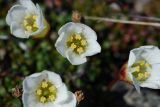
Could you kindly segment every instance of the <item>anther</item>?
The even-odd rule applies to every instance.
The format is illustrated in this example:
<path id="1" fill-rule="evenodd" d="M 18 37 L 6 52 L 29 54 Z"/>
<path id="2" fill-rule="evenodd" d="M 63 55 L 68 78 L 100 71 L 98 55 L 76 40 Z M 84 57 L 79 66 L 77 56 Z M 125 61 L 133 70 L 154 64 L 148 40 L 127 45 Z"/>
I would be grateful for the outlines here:
<path id="1" fill-rule="evenodd" d="M 75 49 L 77 47 L 73 42 L 71 45 L 71 49 Z"/>
<path id="2" fill-rule="evenodd" d="M 54 95 L 50 95 L 49 98 L 50 101 L 52 101 L 56 98 L 55 97 Z"/>
<path id="3" fill-rule="evenodd" d="M 40 99 L 41 104 L 42 103 L 45 103 L 46 101 L 46 97 L 42 96 Z"/>
<path id="4" fill-rule="evenodd" d="M 36 17 L 38 16 L 34 15 L 31 17 L 35 20 L 38 18 Z"/>
<path id="5" fill-rule="evenodd" d="M 25 20 L 23 22 L 24 27 L 25 26 L 29 23 Z"/>
<path id="6" fill-rule="evenodd" d="M 42 90 L 40 89 L 39 88 L 36 92 L 37 95 L 41 95 L 42 94 Z"/>
<path id="7" fill-rule="evenodd" d="M 81 36 L 80 35 L 76 35 L 75 38 L 75 39 L 80 40 L 81 40 Z"/>
<path id="8" fill-rule="evenodd" d="M 139 73 L 138 76 L 138 78 L 139 80 L 143 78 L 144 77 L 143 73 Z"/>
<path id="9" fill-rule="evenodd" d="M 143 59 L 141 62 L 140 60 L 140 64 L 142 67 L 145 63 L 145 61 Z"/>
<path id="10" fill-rule="evenodd" d="M 54 86 L 50 86 L 52 87 L 49 87 L 49 91 L 51 92 L 55 92 L 56 88 Z"/>
<path id="11" fill-rule="evenodd" d="M 81 45 L 84 46 L 86 45 L 86 40 L 81 40 Z"/>
<path id="12" fill-rule="evenodd" d="M 42 88 L 44 88 L 48 87 L 48 83 L 45 81 L 43 81 L 41 85 Z"/>
<path id="13" fill-rule="evenodd" d="M 150 75 L 150 73 L 149 72 L 145 72 L 144 76 L 146 77 L 144 78 L 148 78 Z"/>
<path id="14" fill-rule="evenodd" d="M 135 68 L 134 66 L 135 71 L 139 72 L 140 70 L 140 66 L 136 66 Z"/>
<path id="15" fill-rule="evenodd" d="M 77 48 L 77 51 L 79 54 L 83 52 L 83 48 L 82 47 L 78 47 L 80 48 Z"/>
<path id="16" fill-rule="evenodd" d="M 32 27 L 30 26 L 26 26 L 26 28 L 28 31 L 32 31 Z"/>
<path id="17" fill-rule="evenodd" d="M 33 24 L 33 27 L 37 28 L 38 27 L 35 21 Z"/>

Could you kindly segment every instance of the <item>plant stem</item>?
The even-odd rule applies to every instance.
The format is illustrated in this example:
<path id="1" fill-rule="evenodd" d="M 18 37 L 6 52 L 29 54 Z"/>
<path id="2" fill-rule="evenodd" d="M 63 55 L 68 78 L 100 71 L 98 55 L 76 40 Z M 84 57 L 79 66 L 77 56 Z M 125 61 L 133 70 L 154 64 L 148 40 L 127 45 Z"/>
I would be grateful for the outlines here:
<path id="1" fill-rule="evenodd" d="M 120 23 L 129 24 L 140 25 L 151 26 L 160 27 L 160 23 L 152 22 L 136 21 L 127 20 L 115 19 L 108 18 L 96 17 L 88 16 L 84 16 L 84 19 L 89 20 L 93 20 L 104 21 L 109 22 Z"/>

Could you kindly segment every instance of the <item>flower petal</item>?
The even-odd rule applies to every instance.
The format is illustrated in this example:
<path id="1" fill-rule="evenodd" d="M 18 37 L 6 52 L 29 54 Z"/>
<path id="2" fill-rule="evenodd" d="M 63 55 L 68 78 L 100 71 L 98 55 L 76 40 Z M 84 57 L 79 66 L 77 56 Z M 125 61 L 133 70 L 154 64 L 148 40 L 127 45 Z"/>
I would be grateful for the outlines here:
<path id="1" fill-rule="evenodd" d="M 80 23 L 76 23 L 70 22 L 62 26 L 58 32 L 59 35 L 64 32 L 64 33 L 69 32 L 83 33 L 86 37 L 86 38 L 91 39 L 97 40 L 97 36 L 94 30 L 93 30 L 88 26 L 84 24 Z"/>
<path id="2" fill-rule="evenodd" d="M 150 77 L 144 82 L 139 85 L 142 87 L 146 87 L 154 89 L 160 89 L 160 64 L 154 64 L 153 66 L 152 64 L 152 69 L 150 75 Z"/>
<path id="3" fill-rule="evenodd" d="M 34 13 L 32 12 L 36 13 L 37 9 L 34 3 L 30 0 L 19 0 L 19 2 L 22 6 L 27 8 L 27 11 L 30 13 Z"/>
<path id="4" fill-rule="evenodd" d="M 34 95 L 34 93 L 30 94 L 24 93 L 22 96 L 23 107 L 55 107 L 54 103 L 52 102 L 44 103 L 40 103 L 36 98 Z"/>
<path id="5" fill-rule="evenodd" d="M 135 77 L 134 79 L 134 77 L 130 71 L 131 70 L 127 70 L 126 75 L 126 79 L 128 80 L 125 80 L 131 83 L 133 83 L 134 86 L 138 93 L 140 93 L 140 84 L 136 79 Z"/>
<path id="6" fill-rule="evenodd" d="M 58 52 L 64 57 L 66 57 L 66 54 L 65 54 L 67 50 L 66 43 L 66 37 L 63 32 L 62 34 L 61 32 L 61 34 L 58 38 L 55 44 L 55 46 Z"/>
<path id="7" fill-rule="evenodd" d="M 35 105 L 36 102 L 34 101 L 34 97 L 30 96 L 32 94 L 24 93 L 23 93 L 22 97 L 23 107 L 35 107 L 36 103 Z"/>
<path id="8" fill-rule="evenodd" d="M 76 24 L 78 23 L 69 22 L 68 23 L 64 25 L 59 29 L 58 34 L 61 35 L 62 33 L 67 34 L 71 32 L 82 33 L 82 27 L 78 25 Z M 67 36 L 66 34 L 65 36 Z"/>
<path id="9" fill-rule="evenodd" d="M 130 67 L 135 63 L 136 59 L 136 57 L 134 53 L 132 52 L 134 51 L 130 51 L 128 63 L 128 67 Z"/>
<path id="10" fill-rule="evenodd" d="M 91 39 L 91 40 L 86 41 L 88 42 L 88 47 L 87 45 L 86 52 L 84 53 L 85 55 L 86 56 L 90 56 L 101 52 L 101 47 L 97 41 Z"/>
<path id="11" fill-rule="evenodd" d="M 38 16 L 37 21 L 37 25 L 40 26 L 44 26 L 43 20 L 44 20 L 43 12 L 42 11 L 39 5 L 37 4 L 36 3 L 37 10 L 37 14 Z"/>
<path id="12" fill-rule="evenodd" d="M 82 28 L 82 32 L 87 39 L 92 39 L 97 40 L 97 36 L 95 31 L 88 26 L 84 24 L 80 23 L 76 23 L 77 26 L 81 26 Z"/>
<path id="13" fill-rule="evenodd" d="M 36 106 L 38 102 L 37 102 L 35 97 L 34 94 L 23 93 L 22 96 L 23 107 L 36 107 Z"/>
<path id="14" fill-rule="evenodd" d="M 42 75 L 47 75 L 48 80 L 50 80 L 57 88 L 62 86 L 63 85 L 61 77 L 57 74 L 53 72 L 45 70 L 42 72 Z M 45 79 L 45 78 L 44 77 L 44 79 Z"/>
<path id="15" fill-rule="evenodd" d="M 37 11 L 36 9 L 37 13 L 36 13 L 38 17 L 37 18 L 36 22 L 38 26 L 38 30 L 37 30 L 34 32 L 30 33 L 30 36 L 35 36 L 42 32 L 45 28 L 46 27 L 48 27 L 44 25 L 44 20 L 45 20 L 41 9 L 39 5 L 37 3 L 36 5 Z"/>
<path id="16" fill-rule="evenodd" d="M 145 59 L 148 63 L 153 64 L 160 63 L 160 51 L 158 47 L 154 46 L 142 46 L 139 48 L 137 48 L 130 51 L 134 53 L 133 54 L 131 52 L 131 58 L 134 58 L 132 59 L 131 60 L 131 61 L 135 60 L 135 56 L 137 61 L 137 59 Z M 130 61 L 128 62 L 131 63 Z M 130 57 L 128 58 L 130 59 Z M 134 57 L 133 55 L 134 54 Z"/>
<path id="17" fill-rule="evenodd" d="M 74 53 L 73 53 L 71 49 L 68 49 L 66 52 L 66 56 L 68 60 L 69 60 L 71 64 L 76 65 L 78 65 L 86 62 L 87 61 L 86 57 L 85 57 L 81 55 L 77 55 Z"/>
<path id="18" fill-rule="evenodd" d="M 29 76 L 34 78 L 35 77 L 37 77 L 41 75 L 41 73 L 35 73 L 31 75 Z"/>
<path id="19" fill-rule="evenodd" d="M 133 83 L 138 93 L 141 93 L 140 89 L 140 85 L 138 81 L 137 82 L 136 78 L 133 77 Z"/>
<path id="20" fill-rule="evenodd" d="M 64 101 L 68 98 L 68 93 L 67 88 L 65 84 L 64 83 L 61 87 L 57 88 L 57 97 L 54 103 L 60 103 Z"/>
<path id="21" fill-rule="evenodd" d="M 32 75 L 25 78 L 23 82 L 23 92 L 26 93 L 30 93 L 35 91 L 35 89 L 40 81 L 47 77 L 47 75 L 41 75 L 41 73 L 36 73 Z"/>
<path id="22" fill-rule="evenodd" d="M 74 23 L 70 22 L 64 25 L 59 29 L 58 34 L 61 35 L 61 34 L 66 32 L 68 28 L 69 27 L 73 25 L 73 24 Z"/>
<path id="23" fill-rule="evenodd" d="M 13 6 L 10 10 L 9 10 L 7 15 L 6 18 L 6 22 L 8 25 L 12 25 L 11 24 L 14 20 L 15 22 L 21 24 L 19 23 L 23 20 L 24 16 L 26 13 L 25 14 L 26 8 L 22 7 L 24 6 L 18 5 Z"/>
<path id="24" fill-rule="evenodd" d="M 20 25 L 15 22 L 12 22 L 11 27 L 10 25 L 11 33 L 15 36 L 21 38 L 28 38 L 29 36 L 30 35 L 26 32 L 25 31 Z"/>
<path id="25" fill-rule="evenodd" d="M 141 83 L 141 87 L 145 87 L 153 89 L 160 89 L 160 81 L 158 79 L 157 81 L 153 81 L 145 82 L 142 84 Z"/>
<path id="26" fill-rule="evenodd" d="M 140 48 L 144 50 L 144 53 L 141 55 L 151 64 L 153 64 L 160 63 L 160 51 L 158 47 L 154 46 L 143 46 Z"/>
<path id="27" fill-rule="evenodd" d="M 61 104 L 56 104 L 56 107 L 76 107 L 76 98 L 74 94 L 68 91 L 68 99 L 67 97 L 66 101 L 59 103 Z"/>
<path id="28" fill-rule="evenodd" d="M 39 26 L 38 30 L 34 32 L 30 33 L 28 32 L 30 36 L 34 36 L 39 34 L 44 30 L 45 26 L 41 25 L 42 26 Z"/>

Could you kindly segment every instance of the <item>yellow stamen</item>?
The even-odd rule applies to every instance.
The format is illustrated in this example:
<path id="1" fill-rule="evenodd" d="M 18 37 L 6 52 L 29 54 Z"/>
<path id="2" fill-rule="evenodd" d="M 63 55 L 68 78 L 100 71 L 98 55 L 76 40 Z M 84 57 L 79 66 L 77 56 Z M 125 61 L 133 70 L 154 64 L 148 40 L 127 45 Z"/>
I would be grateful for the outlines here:
<path id="1" fill-rule="evenodd" d="M 75 39 L 80 40 L 81 38 L 81 36 L 77 34 L 75 37 Z"/>
<path id="2" fill-rule="evenodd" d="M 143 73 L 139 73 L 138 76 L 137 80 L 138 79 L 139 80 L 143 78 L 144 77 Z"/>
<path id="3" fill-rule="evenodd" d="M 33 27 L 37 28 L 38 27 L 36 23 L 36 21 L 33 25 Z"/>
<path id="4" fill-rule="evenodd" d="M 141 59 L 140 64 L 142 67 L 145 63 L 145 61 L 143 60 L 142 61 Z"/>
<path id="5" fill-rule="evenodd" d="M 139 72 L 140 70 L 140 66 L 136 66 L 135 68 L 134 66 L 135 71 Z"/>
<path id="6" fill-rule="evenodd" d="M 148 78 L 150 75 L 150 73 L 149 72 L 145 72 L 144 76 L 146 77 L 144 78 Z"/>
<path id="7" fill-rule="evenodd" d="M 55 97 L 54 95 L 50 95 L 49 98 L 50 101 L 52 101 L 56 98 Z"/>
<path id="8" fill-rule="evenodd" d="M 23 22 L 24 27 L 25 26 L 29 23 L 25 20 Z"/>
<path id="9" fill-rule="evenodd" d="M 131 71 L 134 77 L 140 82 L 146 81 L 149 77 L 150 76 L 151 66 L 146 60 L 142 59 L 140 60 L 138 60 L 133 64 L 132 69 Z"/>
<path id="10" fill-rule="evenodd" d="M 85 46 L 87 42 L 85 41 L 87 40 L 81 40 L 81 45 L 84 46 Z"/>
<path id="11" fill-rule="evenodd" d="M 35 92 L 35 95 L 38 101 L 42 103 L 46 103 L 51 102 L 55 100 L 57 96 L 57 90 L 56 86 L 49 81 L 44 79 L 45 80 L 42 80 Z"/>
<path id="12" fill-rule="evenodd" d="M 68 48 L 72 49 L 74 53 L 78 54 L 82 54 L 86 49 L 87 45 L 86 46 L 87 42 L 85 36 L 81 34 L 74 34 L 70 35 L 67 39 L 66 44 Z"/>
<path id="13" fill-rule="evenodd" d="M 42 88 L 44 88 L 48 87 L 48 83 L 45 81 L 43 81 L 41 85 Z"/>
<path id="14" fill-rule="evenodd" d="M 69 39 L 69 42 L 72 42 L 73 41 L 73 37 L 72 35 Z"/>
<path id="15" fill-rule="evenodd" d="M 46 97 L 42 96 L 40 99 L 41 104 L 42 103 L 45 103 L 46 99 Z"/>
<path id="16" fill-rule="evenodd" d="M 42 94 L 42 90 L 40 89 L 39 88 L 36 92 L 37 95 L 41 95 Z"/>
<path id="17" fill-rule="evenodd" d="M 75 49 L 77 47 L 73 42 L 70 47 L 71 49 Z"/>
<path id="18" fill-rule="evenodd" d="M 146 67 L 150 67 L 149 63 L 146 63 L 145 65 Z"/>
<path id="19" fill-rule="evenodd" d="M 78 53 L 82 53 L 83 52 L 83 48 L 82 47 L 79 47 L 78 49 L 77 47 L 77 51 Z"/>
<path id="20" fill-rule="evenodd" d="M 56 88 L 57 87 L 52 86 L 50 87 L 49 88 L 50 93 L 51 92 L 55 92 Z"/>
<path id="21" fill-rule="evenodd" d="M 22 24 L 26 31 L 32 32 L 36 32 L 34 31 L 38 30 L 38 26 L 36 22 L 37 18 L 37 16 L 35 15 L 29 15 L 25 16 L 23 21 Z"/>
<path id="22" fill-rule="evenodd" d="M 38 16 L 34 15 L 31 17 L 35 20 L 38 18 L 36 17 Z"/>
<path id="23" fill-rule="evenodd" d="M 32 31 L 32 27 L 30 26 L 26 26 L 26 28 L 28 31 Z"/>

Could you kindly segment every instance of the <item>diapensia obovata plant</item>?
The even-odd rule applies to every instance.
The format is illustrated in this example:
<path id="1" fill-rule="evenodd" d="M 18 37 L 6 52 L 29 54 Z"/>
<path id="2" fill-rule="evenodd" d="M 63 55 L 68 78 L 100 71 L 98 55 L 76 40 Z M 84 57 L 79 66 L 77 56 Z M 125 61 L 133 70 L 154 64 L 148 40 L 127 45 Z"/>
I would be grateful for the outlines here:
<path id="1" fill-rule="evenodd" d="M 46 20 L 39 5 L 37 3 L 36 5 L 30 0 L 18 0 L 16 4 L 12 6 L 8 12 L 7 16 L 6 17 L 6 23 L 10 26 L 11 34 L 19 38 L 28 38 L 32 36 L 36 38 L 38 35 L 38 37 L 45 36 L 45 35 L 49 29 L 49 25 Z"/>
<path id="2" fill-rule="evenodd" d="M 159 71 L 160 67 L 160 49 L 158 47 L 149 45 L 147 46 L 142 46 L 138 48 L 132 49 L 130 52 L 128 61 L 123 67 L 123 68 L 120 73 L 120 80 L 123 80 L 128 82 L 129 83 L 133 84 L 139 93 L 140 93 L 140 87 L 145 87 L 153 89 L 159 89 L 160 87 L 160 75 Z"/>
<path id="3" fill-rule="evenodd" d="M 69 62 L 73 65 L 79 65 L 87 62 L 87 57 L 94 55 L 101 52 L 101 47 L 97 40 L 97 36 L 96 32 L 92 28 L 85 24 L 80 22 L 82 17 L 86 20 L 106 21 L 109 22 L 131 24 L 146 25 L 159 27 L 160 25 L 159 23 L 146 22 L 134 21 L 122 20 L 106 18 L 86 16 L 81 16 L 78 12 L 73 12 L 72 21 L 67 23 L 60 28 L 58 32 L 59 36 L 55 44 L 56 49 L 63 57 L 67 58 Z M 22 87 L 15 87 L 13 91 L 13 95 L 18 97 L 22 95 L 22 101 L 24 107 L 40 107 L 44 106 L 49 107 L 74 107 L 84 98 L 82 92 L 78 91 L 74 94 L 68 90 L 66 85 L 62 81 L 59 75 L 51 71 L 44 70 L 40 73 L 35 73 L 28 76 L 24 79 Z M 133 49 L 130 52 L 129 58 L 126 64 L 122 68 L 118 77 L 119 80 L 123 80 L 129 83 L 134 85 L 138 92 L 140 92 L 140 87 L 146 87 L 154 89 L 160 89 L 160 78 L 159 74 L 160 60 L 160 51 L 158 47 L 154 46 L 141 46 L 141 47 Z M 39 5 L 37 3 L 36 5 L 30 0 L 19 0 L 16 4 L 11 7 L 6 17 L 6 23 L 10 26 L 11 34 L 19 38 L 27 38 L 32 37 L 36 38 L 45 37 L 50 28 L 48 23 Z"/>
<path id="4" fill-rule="evenodd" d="M 72 92 L 68 91 L 66 85 L 62 82 L 61 77 L 57 74 L 53 72 L 45 70 L 40 73 L 36 73 L 29 76 L 24 79 L 23 84 L 23 92 L 22 96 L 23 106 L 26 107 L 44 107 L 42 106 L 51 107 L 75 107 L 76 105 L 76 96 Z"/>

